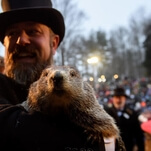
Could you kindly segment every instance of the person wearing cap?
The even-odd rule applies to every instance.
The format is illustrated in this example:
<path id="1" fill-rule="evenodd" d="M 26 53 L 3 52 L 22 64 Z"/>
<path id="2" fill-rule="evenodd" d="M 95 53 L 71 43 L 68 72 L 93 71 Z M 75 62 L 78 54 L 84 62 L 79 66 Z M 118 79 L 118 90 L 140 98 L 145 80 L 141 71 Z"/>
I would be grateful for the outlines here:
<path id="1" fill-rule="evenodd" d="M 49 65 L 52 65 L 53 61 L 53 56 L 64 37 L 65 33 L 65 26 L 62 14 L 57 10 L 53 8 L 50 0 L 1 0 L 1 4 L 3 12 L 0 15 L 0 42 L 5 46 L 4 65 L 3 75 L 0 73 L 0 145 L 0 150 L 5 151 L 9 150 L 22 151 L 45 151 L 49 150 L 54 151 L 80 151 L 84 150 L 95 151 L 105 151 L 105 144 L 102 136 L 102 143 L 95 142 L 90 142 L 87 137 L 82 128 L 72 124 L 64 119 L 54 119 L 36 112 L 32 113 L 28 113 L 25 109 L 18 104 L 26 100 L 30 84 L 38 79 L 43 69 Z M 116 149 L 120 150 L 119 144 Z"/>
<path id="2" fill-rule="evenodd" d="M 138 115 L 133 109 L 128 106 L 126 101 L 130 98 L 127 96 L 123 87 L 118 87 L 114 89 L 114 92 L 112 98 L 112 103 L 113 104 L 104 106 L 104 109 L 115 119 L 116 123 L 120 130 L 122 139 L 123 139 L 127 151 L 133 151 L 135 145 L 136 147 L 137 145 L 137 151 L 144 151 L 144 137 L 143 132 L 140 127 L 140 124 L 138 119 Z"/>

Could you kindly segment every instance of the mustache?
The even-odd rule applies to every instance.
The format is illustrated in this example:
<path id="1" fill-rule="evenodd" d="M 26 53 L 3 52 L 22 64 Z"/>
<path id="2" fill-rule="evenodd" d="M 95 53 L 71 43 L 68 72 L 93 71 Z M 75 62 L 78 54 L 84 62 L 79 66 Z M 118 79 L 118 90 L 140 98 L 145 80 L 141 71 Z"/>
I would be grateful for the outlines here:
<path id="1" fill-rule="evenodd" d="M 35 49 L 36 48 L 31 45 L 27 45 L 23 46 L 21 45 L 17 45 L 15 49 L 14 53 L 26 52 L 30 52 L 31 50 L 31 52 L 35 50 Z"/>
<path id="2" fill-rule="evenodd" d="M 15 57 L 20 57 L 20 54 L 27 53 L 25 54 L 29 54 L 33 56 L 39 56 L 38 53 L 39 52 L 38 49 L 37 49 L 31 45 L 21 46 L 22 45 L 17 45 L 15 49 L 12 53 L 13 59 L 17 58 Z"/>

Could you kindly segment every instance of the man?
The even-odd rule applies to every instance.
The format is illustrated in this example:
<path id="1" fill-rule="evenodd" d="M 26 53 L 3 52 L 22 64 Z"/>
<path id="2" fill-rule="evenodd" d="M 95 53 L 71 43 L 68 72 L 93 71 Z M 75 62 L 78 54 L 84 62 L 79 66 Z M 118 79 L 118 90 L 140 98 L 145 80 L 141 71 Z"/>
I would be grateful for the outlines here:
<path id="1" fill-rule="evenodd" d="M 63 18 L 60 12 L 52 8 L 51 7 L 51 2 L 48 0 L 43 1 L 37 0 L 33 0 L 33 3 L 29 0 L 25 2 L 18 1 L 12 0 L 2 0 L 2 7 L 4 11 L 0 16 L 1 23 L 0 24 L 0 41 L 4 44 L 5 48 L 5 68 L 4 72 L 7 76 L 12 78 L 16 80 L 17 82 L 22 83 L 27 85 L 38 79 L 41 72 L 46 66 L 52 63 L 53 56 L 55 53 L 58 46 L 64 37 L 65 27 Z"/>
<path id="2" fill-rule="evenodd" d="M 63 17 L 59 11 L 53 8 L 50 0 L 27 0 L 23 1 L 19 0 L 2 0 L 2 5 L 3 13 L 0 14 L 0 40 L 3 44 L 5 48 L 5 54 L 4 59 L 5 67 L 3 72 L 6 76 L 0 74 L 0 143 L 1 145 L 0 150 L 31 151 L 39 150 L 40 151 L 50 150 L 57 151 L 72 151 L 74 150 L 79 151 L 85 150 L 94 151 L 105 150 L 104 142 L 102 137 L 102 143 L 88 141 L 83 129 L 71 123 L 65 119 L 55 119 L 45 115 L 45 116 L 37 112 L 31 113 L 26 112 L 25 109 L 16 104 L 23 102 L 26 98 L 28 93 L 28 89 L 31 83 L 32 83 L 38 79 L 42 71 L 47 65 L 51 65 L 53 61 L 53 56 L 64 37 L 65 29 L 64 21 Z"/>
<path id="3" fill-rule="evenodd" d="M 140 127 L 140 123 L 139 122 L 137 113 L 131 108 L 128 106 L 126 100 L 127 102 L 128 97 L 125 93 L 125 92 L 124 88 L 120 87 L 118 87 L 114 89 L 114 93 L 112 99 L 112 105 L 106 106 L 104 108 L 115 120 L 121 132 L 121 136 L 125 144 L 126 150 L 129 151 L 133 151 L 134 146 L 137 145 L 138 151 L 144 151 L 144 138 L 143 133 Z"/>

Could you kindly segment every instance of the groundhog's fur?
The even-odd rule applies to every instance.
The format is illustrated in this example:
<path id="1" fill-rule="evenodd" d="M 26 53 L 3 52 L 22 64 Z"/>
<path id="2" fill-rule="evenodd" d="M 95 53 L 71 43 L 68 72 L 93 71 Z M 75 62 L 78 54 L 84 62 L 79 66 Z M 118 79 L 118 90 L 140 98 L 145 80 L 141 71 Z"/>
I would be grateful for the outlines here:
<path id="1" fill-rule="evenodd" d="M 64 113 L 72 122 L 84 128 L 86 133 L 88 134 L 88 139 L 96 140 L 100 140 L 101 134 L 106 138 L 114 136 L 115 138 L 119 138 L 119 130 L 115 124 L 113 118 L 107 114 L 97 101 L 93 88 L 85 81 L 83 81 L 78 71 L 71 67 L 67 66 L 52 66 L 54 67 L 49 67 L 43 71 L 41 76 L 39 80 L 33 83 L 30 88 L 27 102 L 23 104 L 26 109 L 30 111 L 39 111 L 45 114 L 50 114 L 54 116 L 60 114 Z"/>

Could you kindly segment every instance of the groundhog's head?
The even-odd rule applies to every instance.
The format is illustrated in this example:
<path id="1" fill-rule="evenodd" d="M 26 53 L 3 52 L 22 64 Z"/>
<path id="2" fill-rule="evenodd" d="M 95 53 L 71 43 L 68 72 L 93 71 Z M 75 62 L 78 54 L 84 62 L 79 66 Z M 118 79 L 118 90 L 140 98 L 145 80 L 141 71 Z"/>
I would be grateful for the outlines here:
<path id="1" fill-rule="evenodd" d="M 87 91 L 92 91 L 88 87 L 82 79 L 82 78 L 79 73 L 75 68 L 68 66 L 52 66 L 47 68 L 42 72 L 42 73 L 39 80 L 33 83 L 30 88 L 29 93 L 28 101 L 29 105 L 29 107 L 35 110 L 40 111 L 46 113 L 53 112 L 62 109 L 60 108 L 65 109 L 68 105 L 74 102 L 74 101 L 84 99 L 87 92 L 83 92 L 86 90 Z"/>
<path id="2" fill-rule="evenodd" d="M 96 98 L 95 93 L 93 89 L 89 83 L 83 80 L 79 73 L 75 68 L 67 66 L 53 66 L 45 69 L 42 73 L 39 80 L 33 83 L 30 88 L 27 102 L 27 106 L 29 111 L 38 111 L 42 113 L 47 114 L 51 116 L 61 115 L 61 117 L 65 115 L 69 120 L 78 125 L 84 128 L 87 134 L 89 139 L 93 138 L 93 140 L 101 140 L 100 136 L 102 135 L 107 138 L 113 136 L 118 138 L 119 134 L 119 130 L 115 124 L 113 118 L 107 114 L 103 108 L 101 107 Z"/>

